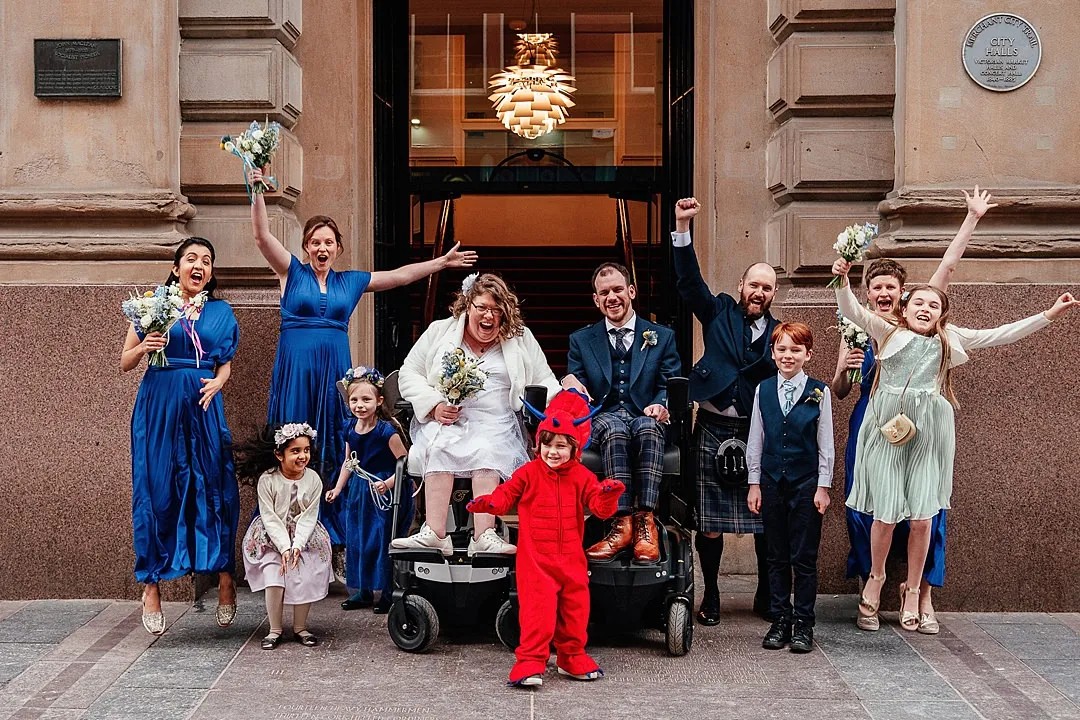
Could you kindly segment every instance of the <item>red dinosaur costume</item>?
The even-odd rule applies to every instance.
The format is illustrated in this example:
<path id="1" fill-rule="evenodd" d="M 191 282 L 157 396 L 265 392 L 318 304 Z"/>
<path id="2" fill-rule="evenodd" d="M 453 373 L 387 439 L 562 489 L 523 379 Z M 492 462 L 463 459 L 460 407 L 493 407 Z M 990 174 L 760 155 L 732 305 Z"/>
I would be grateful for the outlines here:
<path id="1" fill-rule="evenodd" d="M 478 497 L 468 504 L 468 511 L 504 515 L 517 503 L 520 522 L 516 565 L 521 639 L 515 653 L 517 660 L 510 673 L 509 684 L 516 685 L 526 678 L 544 673 L 553 640 L 557 650 L 557 667 L 565 674 L 583 676 L 603 671 L 585 651 L 590 603 L 586 557 L 583 550 L 584 508 L 599 518 L 608 518 L 615 512 L 623 484 L 614 480 L 601 481 L 579 462 L 581 449 L 587 444 L 591 429 L 588 401 L 575 391 L 561 391 L 551 402 L 538 429 L 575 438 L 578 450 L 574 457 L 557 468 L 551 468 L 539 457 L 525 464 L 491 494 Z"/>

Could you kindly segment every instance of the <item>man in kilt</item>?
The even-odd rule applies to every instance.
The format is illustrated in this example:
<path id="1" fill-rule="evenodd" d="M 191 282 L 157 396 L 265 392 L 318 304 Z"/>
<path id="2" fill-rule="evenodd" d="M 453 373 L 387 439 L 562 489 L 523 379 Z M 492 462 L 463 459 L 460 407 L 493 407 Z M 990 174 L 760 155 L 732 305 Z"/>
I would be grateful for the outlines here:
<path id="1" fill-rule="evenodd" d="M 720 600 L 717 582 L 723 549 L 723 533 L 754 533 L 758 570 L 758 581 L 753 611 L 763 616 L 768 614 L 769 600 L 767 554 L 760 515 L 751 515 L 747 506 L 748 485 L 744 453 L 756 385 L 777 372 L 768 343 L 776 321 L 768 311 L 776 291 L 776 272 L 766 262 L 749 266 L 740 280 L 738 300 L 725 293 L 713 295 L 702 276 L 690 234 L 690 223 L 701 207 L 695 198 L 680 199 L 675 206 L 676 230 L 671 234 L 678 291 L 702 326 L 704 352 L 690 373 L 690 399 L 698 403 L 694 442 L 699 493 L 698 528 L 695 543 L 704 580 L 704 595 L 696 619 L 706 626 L 719 624 Z"/>

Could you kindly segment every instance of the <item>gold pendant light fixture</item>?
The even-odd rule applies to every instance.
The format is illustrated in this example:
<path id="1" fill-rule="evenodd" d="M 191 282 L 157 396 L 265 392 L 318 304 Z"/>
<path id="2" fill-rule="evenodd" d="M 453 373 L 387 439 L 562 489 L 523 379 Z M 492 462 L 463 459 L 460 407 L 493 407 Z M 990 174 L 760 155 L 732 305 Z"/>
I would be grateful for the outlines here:
<path id="1" fill-rule="evenodd" d="M 489 96 L 498 118 L 507 129 L 527 139 L 534 139 L 554 129 L 557 125 L 565 122 L 569 108 L 576 105 L 570 95 L 577 90 L 573 83 L 575 78 L 556 65 L 557 43 L 552 33 L 519 33 L 515 49 L 515 64 L 492 76 L 489 82 L 489 88 L 493 94 Z"/>

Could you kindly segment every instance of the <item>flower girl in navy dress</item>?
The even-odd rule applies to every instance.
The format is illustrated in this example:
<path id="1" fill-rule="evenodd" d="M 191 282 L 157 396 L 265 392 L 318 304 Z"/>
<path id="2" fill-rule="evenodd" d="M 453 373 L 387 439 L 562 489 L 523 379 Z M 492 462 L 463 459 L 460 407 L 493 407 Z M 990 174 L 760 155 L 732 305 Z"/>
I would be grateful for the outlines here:
<path id="1" fill-rule="evenodd" d="M 345 457 L 335 487 L 325 493 L 327 502 L 334 502 L 352 478 L 353 487 L 346 495 L 346 585 L 355 592 L 341 604 L 343 609 L 352 610 L 372 604 L 374 590 L 381 590 L 380 599 L 373 612 L 381 614 L 388 612 L 391 604 L 392 564 L 388 555 L 389 542 L 395 535 L 392 523 L 391 497 L 397 460 L 407 454 L 399 429 L 384 410 L 382 390 L 384 379 L 377 369 L 359 366 L 348 371 L 338 386 L 355 420 L 349 422 L 346 431 Z M 413 510 L 412 487 L 402 488 L 398 519 L 398 535 L 405 535 L 411 523 Z"/>
<path id="2" fill-rule="evenodd" d="M 247 581 L 252 591 L 264 590 L 270 632 L 262 640 L 261 649 L 272 650 L 281 642 L 284 604 L 293 605 L 293 638 L 305 646 L 316 646 L 319 639 L 306 628 L 311 604 L 326 597 L 331 577 L 331 548 L 329 534 L 318 520 L 323 486 L 319 475 L 309 467 L 316 432 L 307 423 L 290 423 L 275 428 L 267 427 L 253 440 L 237 448 L 238 474 L 248 482 L 258 477 L 257 486 L 259 513 L 249 527 L 242 544 Z"/>

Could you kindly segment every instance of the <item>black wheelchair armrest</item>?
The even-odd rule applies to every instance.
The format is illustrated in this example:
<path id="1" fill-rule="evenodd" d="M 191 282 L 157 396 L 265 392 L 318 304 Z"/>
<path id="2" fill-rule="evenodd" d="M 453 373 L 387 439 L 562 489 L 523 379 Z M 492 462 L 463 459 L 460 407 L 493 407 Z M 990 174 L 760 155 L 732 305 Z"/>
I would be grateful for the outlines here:
<path id="1" fill-rule="evenodd" d="M 524 395 L 524 399 L 529 405 L 537 410 L 542 412 L 547 404 L 547 387 L 539 385 L 529 385 L 525 387 Z M 535 435 L 540 419 L 535 417 L 528 409 L 523 409 L 523 420 L 527 433 L 527 437 L 531 438 Z M 526 441 L 531 444 L 531 439 Z"/>
<path id="2" fill-rule="evenodd" d="M 669 440 L 679 445 L 689 429 L 690 410 L 689 393 L 689 380 L 685 377 L 670 377 L 667 383 L 668 408 L 670 421 Z"/>

